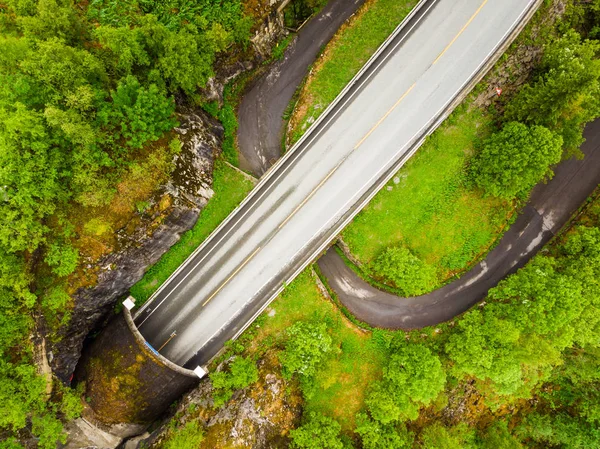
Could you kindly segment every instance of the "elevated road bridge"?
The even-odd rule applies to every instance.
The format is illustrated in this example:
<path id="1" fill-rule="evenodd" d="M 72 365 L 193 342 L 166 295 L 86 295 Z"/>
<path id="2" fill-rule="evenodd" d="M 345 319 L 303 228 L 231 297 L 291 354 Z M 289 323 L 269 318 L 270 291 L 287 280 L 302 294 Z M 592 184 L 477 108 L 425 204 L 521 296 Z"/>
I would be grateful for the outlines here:
<path id="1" fill-rule="evenodd" d="M 426 136 L 434 130 L 457 102 L 481 76 L 534 11 L 540 0 L 423 0 L 389 38 L 363 69 L 293 148 L 265 174 L 250 195 L 134 315 L 135 325 L 151 347 L 173 363 L 192 370 L 208 361 L 220 350 L 224 342 L 239 335 L 284 287 L 314 259 L 417 149 Z"/>

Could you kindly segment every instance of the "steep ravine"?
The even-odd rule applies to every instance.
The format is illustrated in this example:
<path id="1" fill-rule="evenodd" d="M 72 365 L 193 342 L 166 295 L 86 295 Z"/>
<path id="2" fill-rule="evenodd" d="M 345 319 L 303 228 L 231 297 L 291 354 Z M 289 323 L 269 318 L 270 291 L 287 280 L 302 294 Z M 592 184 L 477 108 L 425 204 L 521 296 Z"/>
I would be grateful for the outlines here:
<path id="1" fill-rule="evenodd" d="M 160 187 L 150 200 L 150 207 L 117 231 L 119 249 L 109 254 L 87 269 L 97 275 L 97 282 L 91 287 L 78 289 L 72 296 L 74 306 L 68 324 L 60 328 L 47 349 L 47 357 L 54 374 L 65 383 L 69 382 L 79 359 L 85 338 L 105 325 L 116 304 L 156 261 L 196 223 L 200 212 L 212 195 L 212 171 L 215 158 L 220 156 L 224 130 L 219 122 L 200 109 L 186 106 L 184 99 L 178 99 L 178 114 L 179 127 L 175 130 L 182 143 L 182 152 L 175 157 L 175 169 L 169 181 Z M 271 49 L 286 34 L 281 14 L 278 9 L 284 0 L 260 0 L 248 2 L 249 13 L 262 20 L 251 40 L 251 45 L 246 49 L 233 48 L 216 63 L 215 74 L 201 94 L 208 100 L 222 103 L 224 86 L 230 81 L 242 73 L 254 69 L 270 57 Z"/>
<path id="2" fill-rule="evenodd" d="M 74 304 L 68 325 L 59 329 L 58 334 L 48 351 L 48 359 L 54 374 L 64 382 L 69 381 L 79 359 L 84 340 L 92 332 L 101 328 L 113 309 L 118 299 L 126 295 L 131 286 L 141 279 L 147 268 L 153 264 L 188 230 L 194 225 L 200 212 L 212 194 L 212 174 L 214 159 L 219 155 L 223 133 L 222 125 L 202 111 L 183 111 L 177 115 L 180 125 L 176 131 L 182 143 L 182 152 L 175 157 L 175 169 L 169 182 L 161 187 L 153 198 L 167 199 L 168 208 L 150 208 L 155 212 L 139 214 L 139 223 L 132 232 L 127 230 L 127 226 L 117 231 L 119 250 L 104 257 L 96 265 L 98 282 L 93 288 L 79 288 L 72 297 Z"/>

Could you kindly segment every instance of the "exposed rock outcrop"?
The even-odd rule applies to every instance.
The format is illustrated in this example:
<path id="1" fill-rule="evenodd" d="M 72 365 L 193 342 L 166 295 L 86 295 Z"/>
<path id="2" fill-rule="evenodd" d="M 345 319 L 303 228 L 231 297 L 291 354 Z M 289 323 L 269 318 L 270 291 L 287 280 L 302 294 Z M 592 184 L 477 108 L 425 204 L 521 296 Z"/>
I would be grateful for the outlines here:
<path id="1" fill-rule="evenodd" d="M 192 421 L 196 421 L 204 431 L 205 436 L 200 448 L 210 449 L 224 447 L 260 449 L 272 449 L 286 447 L 289 442 L 288 431 L 298 425 L 301 413 L 302 397 L 294 382 L 287 381 L 281 377 L 281 370 L 275 354 L 271 352 L 265 355 L 259 362 L 259 379 L 257 383 L 245 389 L 236 392 L 230 401 L 218 410 L 213 409 L 211 383 L 207 380 L 202 381 L 199 387 L 187 394 L 180 402 L 172 420 L 159 428 L 148 438 L 137 441 L 130 449 L 145 447 L 158 448 L 165 439 L 169 437 L 169 431 L 174 425 L 180 428 Z"/>
<path id="2" fill-rule="evenodd" d="M 215 75 L 208 80 L 207 85 L 202 91 L 202 96 L 211 101 L 216 101 L 221 104 L 223 100 L 224 86 L 242 73 L 255 69 L 262 63 L 270 58 L 273 47 L 288 33 L 283 23 L 283 8 L 290 0 L 248 0 L 245 5 L 246 12 L 256 18 L 259 24 L 255 29 L 250 39 L 251 45 L 244 52 L 240 50 L 223 54 L 216 64 Z"/>
<path id="3" fill-rule="evenodd" d="M 68 325 L 60 329 L 59 337 L 50 349 L 48 358 L 54 373 L 64 382 L 69 382 L 80 356 L 84 340 L 90 333 L 100 328 L 111 314 L 117 300 L 125 295 L 132 286 L 141 279 L 147 268 L 153 264 L 188 230 L 194 225 L 201 210 L 212 195 L 212 172 L 214 159 L 220 151 L 223 129 L 221 125 L 202 111 L 186 111 L 179 114 L 180 127 L 176 129 L 182 144 L 182 152 L 175 157 L 175 170 L 171 179 L 155 196 L 155 201 L 167 197 L 170 205 L 166 208 L 158 208 L 152 213 L 142 213 L 137 226 L 131 231 L 128 225 L 117 231 L 120 250 L 109 254 L 98 262 L 97 284 L 92 288 L 80 288 L 73 297 L 74 305 Z"/>

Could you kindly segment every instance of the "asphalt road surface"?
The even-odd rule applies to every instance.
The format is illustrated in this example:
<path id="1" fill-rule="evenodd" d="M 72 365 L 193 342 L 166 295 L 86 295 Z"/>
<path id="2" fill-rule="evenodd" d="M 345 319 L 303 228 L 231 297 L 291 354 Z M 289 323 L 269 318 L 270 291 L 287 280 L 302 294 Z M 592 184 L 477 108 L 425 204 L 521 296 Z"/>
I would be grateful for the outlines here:
<path id="1" fill-rule="evenodd" d="M 393 172 L 400 161 L 407 158 L 452 102 L 533 6 L 536 0 L 431 0 L 417 13 L 341 99 L 297 146 L 288 153 L 261 181 L 246 200 L 136 314 L 136 322 L 143 336 L 168 359 L 183 366 L 192 367 L 207 361 L 222 347 L 223 342 L 237 335 L 268 303 L 291 280 L 319 253 Z"/>
<path id="2" fill-rule="evenodd" d="M 333 36 L 339 28 L 362 4 L 365 0 L 331 0 L 322 11 L 302 28 L 295 39 L 285 51 L 283 59 L 272 64 L 267 72 L 258 79 L 247 92 L 241 102 L 239 112 L 238 142 L 240 150 L 240 167 L 260 176 L 279 159 L 281 152 L 281 144 L 285 127 L 283 115 L 300 83 L 307 73 L 309 68 L 321 49 Z"/>
<path id="3" fill-rule="evenodd" d="M 586 141 L 581 148 L 585 155 L 583 160 L 570 159 L 559 164 L 555 171 L 555 176 L 549 183 L 536 186 L 528 203 L 515 222 L 485 259 L 459 279 L 429 294 L 410 298 L 404 298 L 378 290 L 363 280 L 351 270 L 332 247 L 318 262 L 321 271 L 342 304 L 359 319 L 373 326 L 397 329 L 408 329 L 434 325 L 451 319 L 465 311 L 484 298 L 488 290 L 505 277 L 524 265 L 534 255 L 561 229 L 571 216 L 600 183 L 600 119 L 588 125 L 585 133 Z"/>

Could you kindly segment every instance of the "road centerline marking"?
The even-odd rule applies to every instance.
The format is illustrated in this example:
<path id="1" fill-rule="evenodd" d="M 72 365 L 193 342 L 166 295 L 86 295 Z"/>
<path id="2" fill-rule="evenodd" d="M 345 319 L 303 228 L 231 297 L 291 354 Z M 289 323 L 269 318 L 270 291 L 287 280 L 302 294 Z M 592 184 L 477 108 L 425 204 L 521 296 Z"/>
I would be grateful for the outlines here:
<path id="1" fill-rule="evenodd" d="M 317 191 L 333 174 L 339 167 L 345 159 L 341 161 L 336 166 L 311 192 L 294 210 L 277 228 L 280 229 L 304 206 L 314 195 Z"/>
<path id="2" fill-rule="evenodd" d="M 399 99 L 373 127 L 369 131 L 355 146 L 353 149 L 354 150 L 358 149 L 364 142 L 382 123 L 398 106 L 413 89 L 417 85 L 414 83 Z"/>
<path id="3" fill-rule="evenodd" d="M 177 336 L 177 334 L 175 330 L 174 332 L 172 332 L 170 336 L 160 347 L 160 348 L 157 349 L 157 352 L 160 353 L 160 352 L 171 340 Z"/>
<path id="4" fill-rule="evenodd" d="M 262 247 L 258 247 L 229 277 L 226 281 L 224 281 L 218 289 L 203 303 L 202 307 L 206 306 L 229 282 L 248 262 L 252 259 L 261 248 Z"/>
<path id="5" fill-rule="evenodd" d="M 486 4 L 487 4 L 488 0 L 484 0 L 483 2 L 459 32 L 437 57 L 431 65 L 435 65 L 448 50 L 463 33 L 481 11 Z"/>

